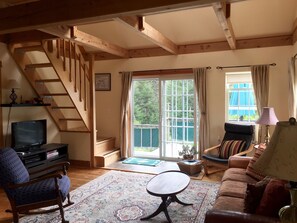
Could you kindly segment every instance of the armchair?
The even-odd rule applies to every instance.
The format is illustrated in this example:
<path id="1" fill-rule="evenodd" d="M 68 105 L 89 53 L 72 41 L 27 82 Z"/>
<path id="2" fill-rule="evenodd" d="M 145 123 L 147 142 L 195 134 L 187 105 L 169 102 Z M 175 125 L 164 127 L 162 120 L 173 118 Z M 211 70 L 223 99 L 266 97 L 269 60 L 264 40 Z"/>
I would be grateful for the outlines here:
<path id="1" fill-rule="evenodd" d="M 253 150 L 253 146 L 251 144 L 253 137 L 254 129 L 253 125 L 242 125 L 229 123 L 225 123 L 224 130 L 225 128 L 225 134 L 221 144 L 207 149 L 203 152 L 202 159 L 205 160 L 206 165 L 210 165 L 218 167 L 221 169 L 226 169 L 228 166 L 228 161 L 229 157 L 234 155 L 237 156 L 242 156 L 247 154 Z"/>
<path id="2" fill-rule="evenodd" d="M 41 170 L 40 171 L 53 169 L 53 173 L 31 180 L 27 170 L 15 151 L 11 148 L 0 149 L 0 185 L 4 190 L 10 202 L 11 207 L 11 211 L 13 215 L 13 222 L 16 223 L 19 221 L 19 214 L 36 214 L 54 212 L 52 211 L 60 210 L 62 222 L 69 222 L 64 219 L 64 214 L 63 207 L 73 204 L 70 200 L 69 190 L 70 188 L 70 181 L 67 175 L 66 171 L 69 164 L 68 162 L 57 164 Z M 58 205 L 58 207 L 49 210 L 33 211 L 32 210 L 53 205 Z M 63 206 L 63 202 L 67 196 L 68 203 Z M 58 165 L 63 173 L 61 175 L 57 170 Z"/>

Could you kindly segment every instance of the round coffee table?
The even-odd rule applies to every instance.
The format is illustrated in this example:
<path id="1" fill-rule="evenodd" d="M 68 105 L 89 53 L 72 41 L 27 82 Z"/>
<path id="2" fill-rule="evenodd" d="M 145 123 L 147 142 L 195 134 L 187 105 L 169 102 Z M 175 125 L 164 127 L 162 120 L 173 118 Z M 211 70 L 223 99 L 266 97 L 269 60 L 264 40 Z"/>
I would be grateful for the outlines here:
<path id="1" fill-rule="evenodd" d="M 172 222 L 169 216 L 167 209 L 171 202 L 176 202 L 183 205 L 193 205 L 191 204 L 185 203 L 179 200 L 176 195 L 186 189 L 190 182 L 190 177 L 187 175 L 179 171 L 167 171 L 159 174 L 152 178 L 148 183 L 146 189 L 148 193 L 154 196 L 161 197 L 162 201 L 158 208 L 155 212 L 148 216 L 140 219 L 142 220 L 146 220 L 156 216 L 163 211 L 168 221 L 168 222 Z"/>

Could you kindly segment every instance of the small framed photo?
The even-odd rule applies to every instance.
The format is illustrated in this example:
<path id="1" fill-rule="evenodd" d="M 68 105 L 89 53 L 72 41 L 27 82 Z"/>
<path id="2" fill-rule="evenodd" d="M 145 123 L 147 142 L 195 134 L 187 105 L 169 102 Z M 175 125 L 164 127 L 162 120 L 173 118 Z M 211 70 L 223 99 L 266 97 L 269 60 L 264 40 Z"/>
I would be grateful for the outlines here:
<path id="1" fill-rule="evenodd" d="M 95 90 L 98 91 L 110 91 L 111 89 L 111 74 L 109 73 L 96 73 L 95 76 Z"/>

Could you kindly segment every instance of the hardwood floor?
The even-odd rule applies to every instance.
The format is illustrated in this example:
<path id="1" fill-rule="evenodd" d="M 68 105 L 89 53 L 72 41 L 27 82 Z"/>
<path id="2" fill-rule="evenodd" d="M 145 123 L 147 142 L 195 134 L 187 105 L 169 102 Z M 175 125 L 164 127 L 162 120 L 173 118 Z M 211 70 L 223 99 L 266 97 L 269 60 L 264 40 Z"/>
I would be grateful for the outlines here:
<path id="1" fill-rule="evenodd" d="M 74 166 L 71 166 L 68 172 L 68 176 L 70 177 L 71 181 L 71 191 L 90 181 L 106 173 L 110 170 L 102 168 L 94 169 L 83 168 Z M 12 216 L 10 213 L 6 213 L 5 210 L 10 209 L 10 205 L 5 193 L 1 188 L 0 190 L 0 223 L 11 223 L 12 221 Z M 223 173 L 224 172 L 217 172 L 217 173 L 209 175 L 210 176 L 204 176 L 202 180 L 216 182 L 221 180 Z M 129 166 L 129 170 L 124 170 L 126 171 L 137 172 L 141 172 L 143 167 L 139 167 L 135 165 L 131 165 L 134 167 Z"/>

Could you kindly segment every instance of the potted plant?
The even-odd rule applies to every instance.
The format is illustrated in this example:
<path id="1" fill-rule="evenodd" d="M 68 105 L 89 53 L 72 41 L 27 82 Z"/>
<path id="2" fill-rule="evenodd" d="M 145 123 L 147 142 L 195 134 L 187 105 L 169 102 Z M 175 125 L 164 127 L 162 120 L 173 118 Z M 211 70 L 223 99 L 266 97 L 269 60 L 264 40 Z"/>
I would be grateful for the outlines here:
<path id="1" fill-rule="evenodd" d="M 189 147 L 191 146 L 187 145 L 184 145 L 183 144 L 182 149 L 183 150 L 179 151 L 179 156 L 182 156 L 184 160 L 193 160 L 195 155 L 199 153 L 198 152 L 196 146 Z"/>

